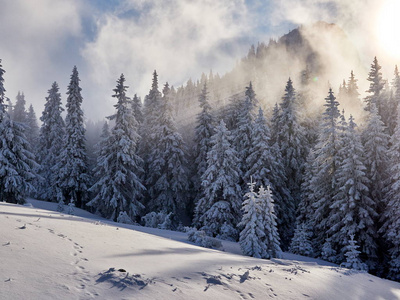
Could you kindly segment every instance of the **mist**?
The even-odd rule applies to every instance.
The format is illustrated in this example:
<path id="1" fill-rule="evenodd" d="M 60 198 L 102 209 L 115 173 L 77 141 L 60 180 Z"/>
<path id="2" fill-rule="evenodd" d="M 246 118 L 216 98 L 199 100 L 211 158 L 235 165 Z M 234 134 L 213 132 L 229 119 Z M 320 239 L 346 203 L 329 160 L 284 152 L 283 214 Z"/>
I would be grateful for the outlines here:
<path id="1" fill-rule="evenodd" d="M 0 14 L 0 24 L 3 29 L 0 33 L 0 56 L 5 71 L 5 85 L 8 96 L 13 102 L 18 91 L 24 91 L 28 105 L 32 103 L 39 117 L 51 82 L 58 81 L 65 104 L 66 89 L 73 66 L 77 65 L 80 74 L 86 119 L 99 120 L 113 113 L 112 90 L 119 75 L 124 72 L 131 97 L 136 93 L 143 98 L 150 88 L 152 71 L 156 69 L 159 74 L 159 83 L 168 82 L 176 87 L 184 85 L 190 77 L 194 82 L 210 70 L 222 76 L 233 69 L 247 53 L 250 45 L 275 39 L 302 25 L 306 27 L 320 20 L 338 25 L 343 31 L 341 38 L 333 40 L 306 29 L 302 31 L 313 50 L 324 58 L 324 70 L 317 79 L 322 91 L 315 96 L 316 101 L 323 101 L 328 83 L 336 90 L 343 79 L 347 80 L 351 70 L 355 71 L 361 95 L 368 88 L 366 78 L 370 64 L 376 54 L 382 67 L 383 77 L 391 80 L 394 66 L 399 58 L 389 54 L 378 43 L 378 23 L 383 1 L 308 0 L 268 1 L 223 0 L 219 1 L 189 1 L 185 0 L 161 1 L 122 0 L 107 4 L 103 1 L 87 2 L 64 0 L 59 1 L 39 0 L 33 3 L 21 0 L 3 2 Z M 242 79 L 234 79 L 235 91 L 243 90 L 250 80 L 256 81 L 256 92 L 266 106 L 280 101 L 288 77 L 292 77 L 296 87 L 299 81 L 299 74 L 306 66 L 303 60 L 292 60 L 289 52 L 278 49 L 268 59 L 269 65 L 265 65 L 266 81 L 252 79 L 249 74 L 241 75 Z"/>

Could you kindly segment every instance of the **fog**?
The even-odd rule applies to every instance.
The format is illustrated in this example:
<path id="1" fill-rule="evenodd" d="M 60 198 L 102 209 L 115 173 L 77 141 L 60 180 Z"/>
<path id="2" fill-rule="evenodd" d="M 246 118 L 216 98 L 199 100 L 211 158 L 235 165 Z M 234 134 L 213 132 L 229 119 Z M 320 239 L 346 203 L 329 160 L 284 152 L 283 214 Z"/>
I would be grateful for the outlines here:
<path id="1" fill-rule="evenodd" d="M 338 24 L 343 31 L 338 39 L 331 39 L 310 30 L 304 30 L 304 35 L 310 43 L 314 51 L 324 57 L 324 72 L 318 79 L 322 94 L 315 97 L 316 101 L 326 96 L 325 88 L 328 83 L 336 90 L 343 79 L 348 79 L 351 69 L 356 73 L 361 94 L 368 88 L 366 78 L 370 64 L 376 54 L 383 68 L 384 78 L 391 80 L 394 66 L 399 58 L 379 44 L 381 9 L 386 1 L 361 0 L 351 1 L 342 0 L 332 1 L 323 0 L 251 1 L 240 0 L 198 1 L 180 0 L 160 1 L 124 0 L 109 2 L 105 1 L 49 0 L 23 1 L 25 0 L 2 1 L 0 13 L 0 58 L 5 71 L 5 89 L 13 102 L 18 91 L 24 91 L 28 105 L 33 103 L 37 116 L 41 115 L 47 91 L 53 81 L 58 81 L 65 105 L 65 92 L 73 66 L 77 65 L 80 75 L 86 117 L 95 121 L 113 113 L 112 90 L 119 75 L 124 72 L 129 87 L 129 94 L 138 93 L 143 99 L 151 86 L 151 75 L 154 69 L 158 70 L 160 83 L 167 81 L 174 86 L 182 85 L 190 78 L 198 80 L 203 72 L 207 74 L 211 70 L 222 75 L 232 69 L 242 57 L 246 55 L 250 45 L 268 41 L 270 37 L 277 38 L 303 24 L 308 25 L 320 20 Z M 288 77 L 293 77 L 296 86 L 299 73 L 305 66 L 303 61 L 290 62 L 290 54 L 280 50 L 274 53 L 273 65 L 266 66 L 269 82 L 256 84 L 256 92 L 267 104 L 278 102 Z M 242 77 L 244 90 L 248 76 Z"/>

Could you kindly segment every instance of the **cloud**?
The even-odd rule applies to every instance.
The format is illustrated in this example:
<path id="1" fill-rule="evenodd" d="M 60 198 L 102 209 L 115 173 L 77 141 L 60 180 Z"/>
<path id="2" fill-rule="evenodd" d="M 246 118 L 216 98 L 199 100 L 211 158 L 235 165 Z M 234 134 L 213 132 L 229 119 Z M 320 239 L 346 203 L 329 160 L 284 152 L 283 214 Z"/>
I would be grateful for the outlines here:
<path id="1" fill-rule="evenodd" d="M 81 36 L 81 23 L 79 15 L 80 7 L 76 0 L 62 0 L 58 1 L 48 0 L 38 0 L 32 1 L 14 0 L 2 2 L 0 13 L 0 55 L 3 67 L 6 71 L 5 80 L 5 87 L 9 98 L 13 100 L 19 90 L 24 90 L 28 104 L 33 103 L 35 107 L 37 115 L 40 116 L 47 90 L 51 87 L 51 83 L 56 80 L 61 82 L 63 78 L 68 79 L 73 65 L 67 65 L 71 59 L 65 59 L 67 51 L 71 54 L 74 50 L 71 44 L 66 44 Z"/>
<path id="2" fill-rule="evenodd" d="M 107 97 L 111 101 L 112 90 L 119 75 L 124 72 L 132 96 L 135 92 L 143 97 L 147 94 L 151 86 L 151 74 L 155 68 L 159 75 L 160 84 L 166 81 L 174 85 L 182 85 L 190 76 L 194 79 L 200 78 L 201 72 L 208 73 L 211 68 L 215 72 L 226 72 L 234 66 L 236 60 L 242 56 L 249 46 L 249 41 L 245 39 L 252 27 L 245 0 L 230 0 L 212 1 L 208 0 L 194 1 L 187 0 L 165 1 L 152 0 L 148 1 L 130 0 L 124 2 L 111 13 L 104 14 L 97 22 L 97 34 L 94 40 L 86 45 L 82 51 L 82 55 L 87 63 L 88 80 L 99 89 L 91 97 Z M 99 115 L 103 108 L 98 108 Z"/>

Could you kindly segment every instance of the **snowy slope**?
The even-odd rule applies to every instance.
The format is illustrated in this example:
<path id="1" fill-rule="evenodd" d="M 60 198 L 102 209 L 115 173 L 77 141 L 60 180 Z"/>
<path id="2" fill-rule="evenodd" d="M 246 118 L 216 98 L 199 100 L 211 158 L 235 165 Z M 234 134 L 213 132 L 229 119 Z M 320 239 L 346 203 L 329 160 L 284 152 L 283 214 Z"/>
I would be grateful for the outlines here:
<path id="1" fill-rule="evenodd" d="M 354 273 L 317 260 L 306 259 L 300 256 L 286 255 L 286 259 L 274 260 L 261 260 L 230 253 L 202 248 L 183 242 L 187 237 L 182 233 L 117 224 L 103 220 L 86 212 L 76 209 L 76 217 L 38 208 L 56 209 L 56 204 L 39 202 L 31 200 L 33 207 L 0 203 L 0 299 L 185 299 L 396 299 L 400 299 L 400 284 L 361 273 Z M 239 249 L 236 243 L 223 243 L 226 250 L 238 253 Z"/>

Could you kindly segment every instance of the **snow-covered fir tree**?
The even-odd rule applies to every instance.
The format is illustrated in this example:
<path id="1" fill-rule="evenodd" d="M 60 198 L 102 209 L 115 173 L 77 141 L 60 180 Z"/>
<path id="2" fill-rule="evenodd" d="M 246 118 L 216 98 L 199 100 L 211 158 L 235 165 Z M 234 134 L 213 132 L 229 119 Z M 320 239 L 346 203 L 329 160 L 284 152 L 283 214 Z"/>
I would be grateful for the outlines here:
<path id="1" fill-rule="evenodd" d="M 194 155 L 195 173 L 193 177 L 194 188 L 196 193 L 195 203 L 204 196 L 202 192 L 203 190 L 201 186 L 201 179 L 203 175 L 207 168 L 207 154 L 210 150 L 212 146 L 211 143 L 211 138 L 214 133 L 214 118 L 211 112 L 211 107 L 208 100 L 208 91 L 207 86 L 205 83 L 198 100 L 201 111 L 197 116 L 197 124 L 195 129 L 194 146 L 194 150 L 193 148 Z M 198 221 L 196 218 L 193 222 L 197 225 Z"/>
<path id="2" fill-rule="evenodd" d="M 255 109 L 258 103 L 255 93 L 253 88 L 251 81 L 249 85 L 246 89 L 244 99 L 239 102 L 239 106 L 237 124 L 237 128 L 231 132 L 234 138 L 233 143 L 238 154 L 239 162 L 239 166 L 241 171 L 240 175 L 242 188 L 244 191 L 246 188 L 246 181 L 242 180 L 243 176 L 248 169 L 247 160 L 250 153 L 250 149 L 252 142 L 252 131 L 253 123 L 255 119 Z"/>
<path id="3" fill-rule="evenodd" d="M 278 103 L 275 103 L 272 113 L 271 120 L 270 119 L 271 129 L 271 136 L 272 144 L 276 144 L 275 143 L 279 146 L 278 142 L 279 124 L 280 109 L 279 108 Z"/>
<path id="4" fill-rule="evenodd" d="M 145 173 L 149 174 L 147 165 L 149 161 L 148 157 L 153 144 L 155 139 L 154 135 L 157 124 L 158 115 L 160 110 L 161 100 L 162 96 L 158 88 L 158 76 L 156 71 L 153 72 L 152 86 L 148 94 L 145 98 L 144 102 L 143 115 L 144 119 L 142 124 L 140 128 L 140 134 L 142 137 L 140 144 L 140 156 L 144 159 L 145 163 Z"/>
<path id="5" fill-rule="evenodd" d="M 387 191 L 384 200 L 385 204 L 384 212 L 381 218 L 382 226 L 379 231 L 385 238 L 388 244 L 390 258 L 389 265 L 389 271 L 387 275 L 390 279 L 400 280 L 400 239 L 398 238 L 400 235 L 400 184 L 399 186 L 400 178 L 400 114 L 398 114 L 397 121 L 397 125 L 394 133 L 390 140 L 389 157 L 391 164 L 389 167 L 389 174 L 390 174 Z"/>
<path id="6" fill-rule="evenodd" d="M 123 73 L 118 80 L 113 97 L 117 99 L 116 109 L 116 113 L 108 118 L 115 121 L 115 125 L 110 133 L 108 133 L 108 125 L 103 126 L 103 139 L 100 144 L 101 148 L 99 154 L 95 171 L 95 177 L 97 181 L 91 188 L 94 194 L 94 198 L 87 205 L 92 206 L 105 217 L 110 219 L 116 221 L 120 214 L 126 214 L 133 220 L 142 213 L 144 206 L 140 203 L 145 189 L 140 179 L 143 162 L 137 153 L 138 143 L 140 136 L 138 134 L 138 123 L 134 117 L 131 110 L 131 103 L 126 95 L 126 91 L 128 87 L 124 85 L 125 81 Z"/>
<path id="7" fill-rule="evenodd" d="M 343 141 L 343 146 L 340 150 L 343 159 L 337 171 L 337 181 L 338 191 L 333 197 L 328 214 L 327 223 L 327 233 L 331 238 L 332 247 L 336 250 L 339 261 L 344 261 L 348 237 L 352 235 L 356 236 L 360 244 L 363 257 L 368 259 L 372 265 L 372 261 L 376 259 L 376 252 L 377 246 L 375 241 L 376 235 L 376 230 L 374 220 L 377 216 L 375 203 L 369 196 L 369 191 L 367 185 L 370 182 L 366 176 L 366 168 L 363 162 L 363 148 L 352 116 L 350 116 L 348 127 Z"/>
<path id="8" fill-rule="evenodd" d="M 302 224 L 297 225 L 293 238 L 291 242 L 289 250 L 291 253 L 312 257 L 314 253 L 313 248 L 311 242 L 311 233 L 308 227 L 305 223 L 300 223 Z"/>
<path id="9" fill-rule="evenodd" d="M 323 105 L 326 107 L 321 124 L 321 129 L 317 144 L 314 149 L 315 157 L 314 166 L 312 167 L 314 174 L 310 181 L 309 187 L 313 192 L 309 200 L 314 209 L 314 236 L 313 238 L 315 245 L 321 247 L 325 239 L 325 233 L 328 228 L 327 223 L 330 211 L 330 206 L 332 203 L 334 195 L 338 192 L 339 188 L 337 180 L 337 171 L 341 162 L 339 151 L 341 147 L 341 142 L 339 136 L 339 121 L 340 113 L 338 108 L 339 104 L 330 88 L 328 96 L 325 99 L 326 103 Z"/>
<path id="10" fill-rule="evenodd" d="M 32 105 L 30 105 L 28 110 L 26 122 L 27 127 L 26 131 L 26 135 L 29 143 L 30 143 L 32 151 L 35 153 L 38 146 L 37 143 L 38 143 L 39 133 L 39 126 L 38 126 L 36 114 L 34 110 Z"/>
<path id="11" fill-rule="evenodd" d="M 378 113 L 382 116 L 381 95 L 381 93 L 384 87 L 384 82 L 382 78 L 381 68 L 382 68 L 379 64 L 377 58 L 375 57 L 372 64 L 371 63 L 371 68 L 367 79 L 370 83 L 370 87 L 369 88 L 366 92 L 370 94 L 364 99 L 364 100 L 366 104 L 366 110 L 369 111 L 372 103 L 376 103 L 375 104 L 378 110 Z"/>
<path id="12" fill-rule="evenodd" d="M 291 238 L 293 222 L 292 215 L 287 213 L 287 211 L 294 211 L 294 203 L 289 190 L 286 185 L 287 184 L 285 174 L 281 164 L 282 158 L 281 159 L 279 148 L 277 144 L 271 144 L 270 134 L 270 130 L 266 122 L 262 109 L 260 107 L 258 116 L 252 126 L 252 135 L 251 144 L 246 162 L 248 167 L 244 177 L 248 182 L 252 177 L 255 180 L 257 189 L 260 185 L 266 186 L 270 186 L 276 200 L 275 204 L 278 220 L 278 228 L 283 248 L 287 248 Z"/>
<path id="13" fill-rule="evenodd" d="M 169 85 L 166 83 L 160 103 L 158 115 L 155 121 L 156 125 L 154 129 L 154 139 L 149 157 L 148 168 L 149 173 L 146 182 L 150 198 L 148 205 L 150 210 L 161 211 L 168 213 L 172 212 L 177 216 L 183 213 L 186 208 L 186 193 L 188 189 L 188 173 L 186 167 L 186 163 L 185 153 L 186 147 L 182 137 L 177 131 L 173 116 Z"/>
<path id="14" fill-rule="evenodd" d="M 40 119 L 42 122 L 39 133 L 39 143 L 37 156 L 40 167 L 38 172 L 42 179 L 40 182 L 40 187 L 37 194 L 37 198 L 49 201 L 59 201 L 58 195 L 60 195 L 61 191 L 56 179 L 58 173 L 57 164 L 59 160 L 59 156 L 63 148 L 65 132 L 65 124 L 61 115 L 64 110 L 62 107 L 58 84 L 54 82 L 51 87 L 46 98 L 45 108 Z"/>
<path id="15" fill-rule="evenodd" d="M 352 69 L 350 76 L 348 80 L 347 87 L 347 97 L 349 98 L 352 103 L 356 105 L 359 99 L 358 85 L 357 83 L 358 79 L 356 79 L 354 73 Z"/>
<path id="16" fill-rule="evenodd" d="M 84 115 L 81 107 L 83 99 L 81 95 L 81 88 L 79 84 L 80 79 L 76 66 L 74 66 L 68 87 L 67 94 L 68 95 L 66 104 L 67 112 L 65 123 L 65 140 L 63 145 L 63 149 L 60 155 L 58 165 L 58 174 L 57 183 L 61 188 L 63 194 L 58 196 L 68 203 L 72 202 L 78 207 L 82 207 L 88 201 L 88 190 L 90 187 L 90 179 L 88 171 L 85 137 L 84 119 Z"/>
<path id="17" fill-rule="evenodd" d="M 241 221 L 238 225 L 239 227 L 243 227 L 239 237 L 239 243 L 242 250 L 243 254 L 254 257 L 259 258 L 263 258 L 268 256 L 267 251 L 266 245 L 264 242 L 264 238 L 266 233 L 264 231 L 264 218 L 263 214 L 266 212 L 263 209 L 262 203 L 257 198 L 257 193 L 254 191 L 255 183 L 251 181 L 248 185 L 249 185 L 249 191 L 245 195 L 245 199 L 242 204 L 242 208 L 243 214 Z"/>
<path id="18" fill-rule="evenodd" d="M 368 186 L 371 198 L 374 202 L 377 209 L 378 214 L 382 213 L 384 205 L 383 201 L 384 197 L 384 192 L 386 188 L 389 174 L 388 173 L 389 159 L 388 152 L 389 136 L 386 132 L 385 127 L 378 113 L 376 106 L 372 103 L 368 117 L 366 126 L 362 136 L 364 147 L 364 155 L 366 170 L 366 174 L 369 180 Z"/>
<path id="19" fill-rule="evenodd" d="M 386 110 L 388 113 L 388 123 L 386 124 L 388 128 L 388 131 L 389 135 L 393 135 L 395 128 L 397 124 L 397 118 L 398 108 L 400 101 L 400 75 L 397 64 L 395 67 L 394 73 L 394 77 L 392 83 L 392 88 L 389 101 L 387 102 L 387 106 Z"/>
<path id="20" fill-rule="evenodd" d="M 321 258 L 327 261 L 329 261 L 335 263 L 337 262 L 337 255 L 336 251 L 332 248 L 331 239 L 329 238 L 327 238 L 323 244 L 322 246 L 321 253 Z"/>
<path id="21" fill-rule="evenodd" d="M 302 197 L 297 209 L 296 223 L 299 227 L 299 225 L 303 224 L 309 228 L 313 228 L 314 220 L 314 211 L 313 204 L 316 202 L 314 186 L 316 180 L 317 166 L 316 162 L 314 148 L 309 151 L 305 165 L 304 180 L 302 184 Z"/>
<path id="22" fill-rule="evenodd" d="M 26 103 L 25 96 L 23 92 L 18 92 L 16 99 L 16 103 L 13 109 L 13 112 L 12 117 L 13 121 L 25 124 L 27 120 Z"/>
<path id="23" fill-rule="evenodd" d="M 300 125 L 298 113 L 299 109 L 295 90 L 290 77 L 285 88 L 285 93 L 280 104 L 279 114 L 274 122 L 278 123 L 274 125 L 277 131 L 276 136 L 276 142 L 279 146 L 280 151 L 282 158 L 281 162 L 286 178 L 286 185 L 289 189 L 291 198 L 286 200 L 285 207 L 280 208 L 284 213 L 287 222 L 284 222 L 287 228 L 284 237 L 285 238 L 284 247 L 286 248 L 288 245 L 287 239 L 291 238 L 293 234 L 295 223 L 295 211 L 301 198 L 301 185 L 303 178 L 304 165 L 307 151 L 306 147 L 307 143 L 305 136 L 305 129 Z M 294 203 L 288 203 L 288 200 L 292 200 Z"/>
<path id="24" fill-rule="evenodd" d="M 354 240 L 354 235 L 350 235 L 350 240 L 348 237 L 348 243 L 346 246 L 346 250 L 345 254 L 346 258 L 346 261 L 341 264 L 341 266 L 347 268 L 356 270 L 367 271 L 368 269 L 367 265 L 360 260 L 359 256 L 361 252 L 358 249 L 359 247 L 356 240 Z"/>
<path id="25" fill-rule="evenodd" d="M 5 71 L 2 67 L 0 59 L 0 201 L 4 201 L 14 203 L 23 204 L 27 196 L 35 191 L 32 181 L 36 178 L 35 171 L 37 165 L 34 160 L 34 156 L 29 150 L 29 145 L 25 136 L 25 127 L 19 123 L 11 120 L 6 110 L 5 100 L 4 75 Z"/>
<path id="26" fill-rule="evenodd" d="M 297 102 L 296 93 L 290 77 L 285 88 L 285 93 L 280 104 L 280 111 L 278 119 L 278 127 L 277 140 L 282 156 L 282 162 L 287 180 L 287 185 L 289 188 L 296 205 L 300 202 L 301 184 L 305 161 L 307 153 L 306 145 L 306 141 L 303 128 L 300 124 L 298 114 L 299 107 Z M 291 214 L 294 219 L 294 211 L 287 211 L 286 213 Z"/>
<path id="27" fill-rule="evenodd" d="M 142 102 L 140 98 L 136 93 L 132 99 L 131 105 L 132 113 L 133 113 L 135 118 L 139 125 L 143 123 L 144 119 L 142 108 Z"/>
<path id="28" fill-rule="evenodd" d="M 267 249 L 266 254 L 264 258 L 282 258 L 282 252 L 280 246 L 280 241 L 279 234 L 277 228 L 277 224 L 276 220 L 277 218 L 275 213 L 273 196 L 271 190 L 268 185 L 266 190 L 262 185 L 258 192 L 257 197 L 257 201 L 262 208 L 263 224 L 265 236 L 264 239 L 264 243 Z"/>
<path id="29" fill-rule="evenodd" d="M 237 229 L 237 225 L 241 218 L 241 190 L 239 184 L 239 171 L 237 153 L 233 148 L 231 134 L 227 129 L 223 120 L 221 120 L 220 124 L 215 128 L 215 132 L 211 139 L 211 143 L 212 147 L 207 155 L 207 163 L 208 167 L 202 177 L 202 185 L 204 189 L 204 197 L 199 200 L 196 206 L 195 213 L 197 214 L 201 229 L 211 236 L 216 236 L 223 239 L 227 239 L 236 240 L 238 234 Z"/>

